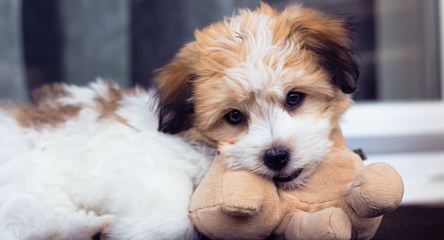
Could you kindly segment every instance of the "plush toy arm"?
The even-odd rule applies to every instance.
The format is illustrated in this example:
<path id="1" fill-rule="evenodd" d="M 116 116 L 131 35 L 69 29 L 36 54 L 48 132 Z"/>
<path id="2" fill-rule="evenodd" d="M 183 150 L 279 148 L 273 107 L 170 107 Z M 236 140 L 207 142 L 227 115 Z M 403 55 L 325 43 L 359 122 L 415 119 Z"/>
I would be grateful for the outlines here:
<path id="1" fill-rule="evenodd" d="M 229 214 L 236 216 L 252 216 L 259 212 L 264 200 L 264 188 L 270 188 L 271 182 L 251 172 L 240 170 L 235 171 L 227 171 L 223 177 L 222 196 L 222 210 Z"/>
<path id="2" fill-rule="evenodd" d="M 359 217 L 368 218 L 377 217 L 394 210 L 398 207 L 402 199 L 404 188 L 402 180 L 400 176 L 393 167 L 384 163 L 375 163 L 364 167 L 362 171 L 353 182 L 350 188 L 346 193 L 346 202 L 354 211 Z"/>

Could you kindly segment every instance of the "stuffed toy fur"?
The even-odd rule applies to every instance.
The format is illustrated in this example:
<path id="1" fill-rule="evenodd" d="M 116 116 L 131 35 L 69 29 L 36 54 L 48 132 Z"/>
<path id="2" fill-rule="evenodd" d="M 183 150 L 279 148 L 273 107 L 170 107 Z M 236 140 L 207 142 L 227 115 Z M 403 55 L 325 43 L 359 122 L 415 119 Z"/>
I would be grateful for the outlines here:
<path id="1" fill-rule="evenodd" d="M 396 170 L 384 163 L 375 163 L 364 166 L 360 157 L 346 147 L 341 131 L 338 126 L 331 135 L 334 144 L 329 154 L 317 165 L 315 170 L 302 187 L 295 189 L 281 189 L 276 186 L 273 181 L 243 169 L 228 169 L 224 161 L 224 157 L 219 155 L 215 159 L 207 174 L 194 193 L 190 202 L 189 214 L 196 228 L 202 233 L 212 239 L 264 239 L 271 235 L 284 239 L 369 239 L 373 237 L 382 219 L 382 215 L 397 208 L 401 201 L 403 194 L 403 182 Z"/>

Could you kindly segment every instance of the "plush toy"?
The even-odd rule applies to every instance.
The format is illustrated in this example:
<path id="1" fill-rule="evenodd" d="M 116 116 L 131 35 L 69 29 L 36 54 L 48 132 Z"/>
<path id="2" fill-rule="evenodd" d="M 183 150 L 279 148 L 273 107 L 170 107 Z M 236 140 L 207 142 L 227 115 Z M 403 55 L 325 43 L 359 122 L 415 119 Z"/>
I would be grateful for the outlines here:
<path id="1" fill-rule="evenodd" d="M 401 201 L 403 194 L 403 182 L 398 173 L 390 166 L 384 163 L 375 163 L 364 166 L 359 156 L 346 148 L 345 143 L 339 128 L 332 132 L 331 138 L 334 142 L 332 150 L 318 165 L 303 187 L 289 190 L 277 188 L 273 181 L 245 170 L 239 169 L 228 169 L 225 164 L 223 156 L 217 156 L 208 172 L 192 196 L 189 210 L 189 214 L 196 228 L 203 234 L 212 239 L 264 239 L 271 235 L 289 240 L 296 239 L 369 239 L 373 237 L 382 219 L 382 215 L 397 208 Z"/>

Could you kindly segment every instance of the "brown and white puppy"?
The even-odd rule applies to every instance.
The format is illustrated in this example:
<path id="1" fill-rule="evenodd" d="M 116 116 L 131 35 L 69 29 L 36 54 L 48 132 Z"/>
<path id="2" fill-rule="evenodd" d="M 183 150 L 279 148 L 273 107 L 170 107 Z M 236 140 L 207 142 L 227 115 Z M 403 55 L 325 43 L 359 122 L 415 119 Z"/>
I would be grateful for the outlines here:
<path id="1" fill-rule="evenodd" d="M 227 157 L 228 164 L 233 167 L 245 168 L 271 178 L 284 187 L 298 187 L 313 167 L 329 150 L 332 144 L 329 137 L 340 116 L 351 104 L 349 94 L 356 90 L 358 70 L 350 49 L 350 35 L 347 22 L 298 6 L 291 6 L 279 12 L 263 4 L 256 11 L 242 10 L 238 15 L 195 32 L 195 41 L 184 46 L 169 64 L 157 72 L 156 87 L 157 92 L 140 90 L 126 91 L 99 81 L 85 88 L 65 85 L 46 87 L 36 94 L 35 105 L 10 104 L 0 109 L 0 239 L 52 239 L 62 240 L 89 239 L 98 232 L 103 232 L 109 240 L 138 239 L 190 239 L 195 236 L 193 226 L 187 215 L 190 196 L 214 156 L 213 148 L 208 149 L 207 142 Z"/>
<path id="2" fill-rule="evenodd" d="M 302 183 L 305 176 L 309 175 L 312 168 L 329 150 L 332 144 L 329 139 L 330 132 L 335 128 L 341 115 L 351 104 L 350 94 L 356 90 L 359 71 L 352 53 L 350 25 L 346 20 L 335 18 L 315 10 L 304 8 L 298 5 L 290 6 L 279 12 L 264 3 L 256 11 L 240 10 L 238 15 L 195 32 L 195 41 L 184 46 L 171 62 L 159 71 L 157 77 L 157 89 L 159 97 L 160 124 L 159 129 L 164 132 L 173 134 L 187 130 L 198 134 L 208 141 L 215 144 L 220 152 L 227 157 L 228 164 L 232 167 L 242 167 L 274 179 L 283 187 L 294 187 Z"/>

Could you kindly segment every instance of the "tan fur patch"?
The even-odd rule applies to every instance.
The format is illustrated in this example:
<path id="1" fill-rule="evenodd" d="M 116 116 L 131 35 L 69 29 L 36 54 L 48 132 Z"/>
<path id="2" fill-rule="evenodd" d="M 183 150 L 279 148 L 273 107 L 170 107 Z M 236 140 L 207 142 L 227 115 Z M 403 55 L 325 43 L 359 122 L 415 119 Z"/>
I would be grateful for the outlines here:
<path id="1" fill-rule="evenodd" d="M 4 103 L 0 106 L 11 114 L 22 127 L 29 128 L 41 129 L 45 127 L 58 127 L 65 122 L 77 116 L 81 110 L 83 106 L 79 104 L 64 104 L 57 100 L 64 97 L 71 97 L 72 95 L 66 89 L 63 84 L 46 85 L 36 90 L 32 94 L 32 98 L 35 104 L 17 104 L 9 102 Z M 107 92 L 104 96 L 100 95 L 95 97 L 95 108 L 99 112 L 98 121 L 106 119 L 112 119 L 122 124 L 132 127 L 125 118 L 117 114 L 120 102 L 124 95 L 135 95 L 145 91 L 139 87 L 122 90 L 111 84 L 107 84 Z"/>
<path id="2" fill-rule="evenodd" d="M 117 113 L 115 113 L 118 108 L 120 100 L 121 100 L 122 96 L 120 89 L 110 84 L 108 84 L 108 92 L 106 96 L 96 96 L 94 99 L 97 104 L 98 110 L 100 114 L 99 115 L 99 120 L 105 118 L 112 117 Z"/>
<path id="3" fill-rule="evenodd" d="M 94 98 L 99 114 L 98 121 L 106 119 L 113 119 L 126 126 L 132 127 L 125 118 L 116 113 L 120 105 L 120 102 L 124 93 L 124 91 L 113 85 L 108 83 L 108 91 L 106 96 L 97 96 Z M 133 90 L 129 90 L 125 91 L 127 94 L 135 94 L 141 90 L 138 88 L 134 88 Z"/>
<path id="4" fill-rule="evenodd" d="M 56 105 L 52 106 L 47 104 L 35 106 L 36 105 L 21 105 L 17 106 L 10 111 L 16 120 L 22 127 L 29 128 L 34 128 L 39 129 L 46 126 L 56 127 L 79 114 L 81 107 L 77 105 Z"/>
<path id="5" fill-rule="evenodd" d="M 145 91 L 142 87 L 138 86 L 137 86 L 127 89 L 120 90 L 123 92 L 123 95 L 127 95 L 132 96 L 140 94 L 145 92 Z"/>
<path id="6" fill-rule="evenodd" d="M 26 104 L 20 103 L 18 104 L 8 103 L 3 106 L 16 120 L 19 125 L 25 128 L 31 128 L 40 129 L 46 127 L 57 127 L 61 124 L 77 116 L 81 109 L 81 105 L 71 104 L 59 104 L 56 100 L 62 97 L 67 97 L 71 94 L 66 90 L 62 84 L 55 84 L 45 85 L 33 91 L 32 96 L 33 104 Z"/>
<path id="7" fill-rule="evenodd" d="M 65 97 L 70 96 L 70 94 L 65 88 L 62 84 L 56 83 L 52 84 L 45 85 L 37 89 L 32 92 L 32 99 L 34 103 L 41 103 L 47 101 L 53 101 L 61 97 Z"/>

